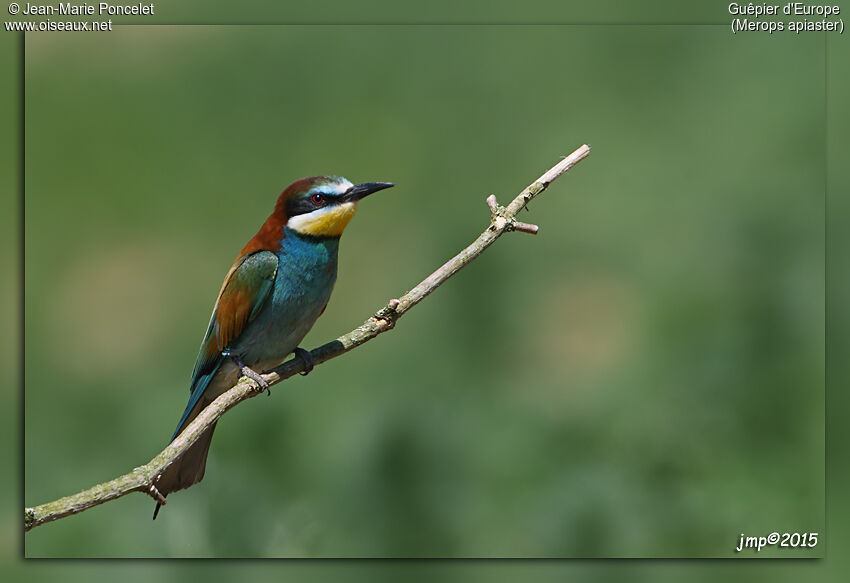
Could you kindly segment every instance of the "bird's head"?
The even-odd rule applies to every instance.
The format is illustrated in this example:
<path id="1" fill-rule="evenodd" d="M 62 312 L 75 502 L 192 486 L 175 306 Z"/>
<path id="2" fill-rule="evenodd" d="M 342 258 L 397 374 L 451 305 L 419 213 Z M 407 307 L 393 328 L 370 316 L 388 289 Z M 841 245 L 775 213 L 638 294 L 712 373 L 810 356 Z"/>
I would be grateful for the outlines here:
<path id="1" fill-rule="evenodd" d="M 335 176 L 318 176 L 297 180 L 285 189 L 278 198 L 274 210 L 251 240 L 245 246 L 240 253 L 239 257 L 261 250 L 275 251 L 279 248 L 285 226 L 300 235 L 318 237 L 339 237 L 355 213 L 358 201 L 372 193 L 395 185 L 388 183 L 378 182 L 355 185 L 346 179 Z"/>
<path id="2" fill-rule="evenodd" d="M 393 186 L 392 183 L 379 182 L 358 184 L 353 184 L 345 178 L 334 176 L 320 176 L 300 179 L 286 188 L 279 198 L 276 211 L 282 211 L 287 218 L 286 226 L 298 234 L 319 237 L 339 237 L 356 212 L 358 201 L 370 194 Z"/>

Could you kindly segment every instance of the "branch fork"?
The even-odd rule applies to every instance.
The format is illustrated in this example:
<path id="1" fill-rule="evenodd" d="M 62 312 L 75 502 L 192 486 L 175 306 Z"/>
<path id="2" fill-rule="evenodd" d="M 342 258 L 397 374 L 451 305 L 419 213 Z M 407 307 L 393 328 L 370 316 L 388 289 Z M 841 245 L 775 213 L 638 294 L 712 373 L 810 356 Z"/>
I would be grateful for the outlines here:
<path id="1" fill-rule="evenodd" d="M 486 202 L 491 212 L 491 230 L 518 231 L 533 234 L 537 234 L 540 228 L 535 224 L 518 221 L 512 216 L 508 216 L 506 208 L 498 204 L 496 196 L 493 193 L 486 198 Z"/>
<path id="2" fill-rule="evenodd" d="M 506 206 L 499 205 L 494 195 L 487 196 L 486 201 L 491 213 L 491 222 L 478 238 L 413 288 L 397 299 L 392 299 L 382 308 L 352 331 L 311 351 L 313 363 L 317 365 L 350 351 L 393 327 L 402 316 L 480 254 L 505 232 L 514 231 L 537 234 L 537 225 L 517 221 L 515 217 L 530 201 L 546 189 L 548 185 L 590 154 L 590 147 L 583 145 L 567 156 L 527 187 Z M 24 527 L 26 531 L 46 523 L 69 516 L 136 491 L 143 492 L 164 505 L 165 499 L 154 485 L 157 477 L 194 444 L 204 431 L 230 409 L 241 402 L 255 396 L 264 390 L 256 380 L 241 377 L 237 384 L 210 403 L 167 447 L 148 463 L 124 475 L 76 494 L 24 510 Z M 270 387 L 304 370 L 305 360 L 295 357 L 260 376 Z"/>

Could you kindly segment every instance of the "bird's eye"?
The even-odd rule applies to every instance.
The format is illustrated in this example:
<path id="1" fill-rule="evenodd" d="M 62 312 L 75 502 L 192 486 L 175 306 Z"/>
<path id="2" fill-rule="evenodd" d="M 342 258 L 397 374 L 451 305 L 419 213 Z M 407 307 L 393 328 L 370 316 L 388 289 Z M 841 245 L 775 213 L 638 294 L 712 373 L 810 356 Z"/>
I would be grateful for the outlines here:
<path id="1" fill-rule="evenodd" d="M 324 201 L 324 197 L 320 194 L 317 193 L 312 195 L 312 202 L 317 205 L 322 204 Z"/>

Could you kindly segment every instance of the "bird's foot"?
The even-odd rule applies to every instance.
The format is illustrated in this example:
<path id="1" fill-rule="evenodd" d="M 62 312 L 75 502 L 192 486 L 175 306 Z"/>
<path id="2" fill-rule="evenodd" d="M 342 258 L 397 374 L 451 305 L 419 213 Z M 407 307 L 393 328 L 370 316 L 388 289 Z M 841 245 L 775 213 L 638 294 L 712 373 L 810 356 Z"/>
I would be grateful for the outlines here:
<path id="1" fill-rule="evenodd" d="M 242 375 L 255 382 L 258 386 L 261 393 L 264 389 L 270 397 L 271 395 L 269 387 L 269 383 L 263 378 L 261 374 L 255 371 L 246 365 L 236 356 L 231 354 L 230 355 L 234 362 L 239 368 Z"/>
<path id="2" fill-rule="evenodd" d="M 304 362 L 305 366 L 304 371 L 300 372 L 301 376 L 305 376 L 314 369 L 314 361 L 311 352 L 297 346 L 293 352 L 295 357 L 300 359 Z"/>

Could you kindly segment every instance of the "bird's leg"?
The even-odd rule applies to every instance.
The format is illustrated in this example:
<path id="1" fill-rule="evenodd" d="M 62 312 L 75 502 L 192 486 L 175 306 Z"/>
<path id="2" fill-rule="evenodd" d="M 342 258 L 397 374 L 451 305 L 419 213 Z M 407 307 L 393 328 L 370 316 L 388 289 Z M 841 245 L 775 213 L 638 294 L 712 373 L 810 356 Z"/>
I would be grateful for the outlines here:
<path id="1" fill-rule="evenodd" d="M 242 375 L 257 383 L 262 392 L 264 389 L 270 397 L 271 395 L 268 382 L 258 373 L 243 363 L 237 355 L 230 353 L 225 353 L 225 355 L 230 357 L 239 368 Z"/>
<path id="2" fill-rule="evenodd" d="M 314 363 L 313 358 L 311 352 L 297 346 L 293 352 L 295 357 L 300 359 L 304 362 L 305 366 L 305 370 L 299 373 L 303 376 L 305 376 L 314 369 Z"/>

